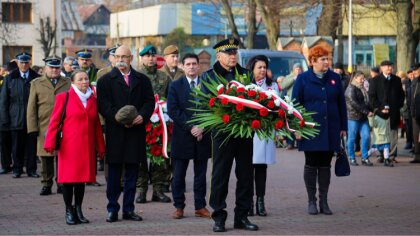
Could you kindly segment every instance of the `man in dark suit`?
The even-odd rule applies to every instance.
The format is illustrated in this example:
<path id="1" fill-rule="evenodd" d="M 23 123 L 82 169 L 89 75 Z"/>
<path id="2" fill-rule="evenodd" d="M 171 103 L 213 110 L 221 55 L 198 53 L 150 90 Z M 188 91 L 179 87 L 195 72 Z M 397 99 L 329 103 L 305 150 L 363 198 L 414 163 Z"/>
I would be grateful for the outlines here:
<path id="1" fill-rule="evenodd" d="M 118 201 L 121 191 L 121 186 L 120 182 L 123 166 L 125 171 L 124 178 L 123 219 L 138 221 L 143 219 L 134 212 L 134 202 L 139 163 L 146 163 L 145 125 L 152 114 L 155 104 L 153 92 L 151 84 L 148 78 L 144 75 L 134 70 L 131 66 L 131 62 L 133 57 L 128 47 L 123 45 L 116 50 L 115 55 L 116 65 L 110 72 L 101 77 L 97 84 L 97 97 L 98 109 L 100 113 L 104 118 L 107 126 L 106 137 L 107 142 L 106 151 L 108 167 L 107 196 L 108 202 L 107 209 L 108 211 L 107 222 L 114 222 L 118 220 L 118 212 L 120 208 Z M 133 105 L 137 110 L 138 114 L 130 125 L 124 125 L 116 121 L 115 116 L 119 110 L 126 105 Z"/>
<path id="2" fill-rule="evenodd" d="M 391 136 L 390 134 L 391 145 L 390 156 L 394 160 L 397 155 L 398 127 L 400 120 L 400 109 L 403 105 L 405 96 L 402 87 L 401 79 L 392 73 L 393 67 L 393 63 L 386 60 L 381 63 L 381 73 L 371 80 L 369 87 L 369 100 L 374 111 L 374 113 L 384 119 L 390 119 Z M 393 166 L 392 162 L 386 160 L 384 164 L 387 166 Z M 383 156 L 378 160 L 383 161 Z"/>
<path id="3" fill-rule="evenodd" d="M 18 69 L 12 71 L 5 79 L 2 88 L 0 99 L 0 118 L 1 116 L 0 126 L 2 130 L 10 130 L 11 134 L 13 167 L 13 178 L 20 178 L 23 172 L 23 168 L 26 156 L 26 171 L 28 176 L 31 177 L 38 178 L 37 170 L 36 155 L 36 135 L 30 134 L 27 133 L 27 128 L 26 115 L 28 103 L 29 93 L 31 85 L 31 81 L 40 76 L 30 68 L 32 55 L 26 52 L 16 55 Z"/>
<path id="4" fill-rule="evenodd" d="M 203 130 L 195 125 L 187 123 L 192 117 L 194 111 L 188 110 L 195 106 L 191 102 L 194 98 L 191 94 L 193 90 L 200 82 L 198 78 L 199 68 L 199 59 L 197 55 L 189 53 L 183 57 L 182 62 L 186 75 L 181 77 L 170 84 L 167 102 L 168 114 L 174 122 L 172 137 L 171 154 L 173 170 L 172 193 L 176 210 L 173 214 L 173 219 L 179 219 L 184 216 L 185 200 L 185 181 L 186 173 L 190 159 L 194 160 L 194 189 L 195 211 L 195 216 L 210 218 L 210 212 L 205 208 L 206 204 L 205 196 L 206 194 L 206 180 L 207 164 L 208 160 L 211 156 L 211 141 L 209 135 L 203 133 Z"/>

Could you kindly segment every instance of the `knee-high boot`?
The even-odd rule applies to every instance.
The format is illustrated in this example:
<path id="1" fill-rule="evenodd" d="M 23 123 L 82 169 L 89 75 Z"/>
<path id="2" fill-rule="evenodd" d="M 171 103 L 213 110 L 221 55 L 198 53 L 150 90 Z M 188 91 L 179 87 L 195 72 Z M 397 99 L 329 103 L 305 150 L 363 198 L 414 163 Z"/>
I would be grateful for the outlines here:
<path id="1" fill-rule="evenodd" d="M 314 215 L 318 214 L 318 212 L 316 202 L 316 184 L 318 169 L 317 167 L 313 167 L 306 165 L 305 164 L 304 171 L 304 179 L 307 192 L 308 196 L 308 213 L 312 215 Z"/>
<path id="2" fill-rule="evenodd" d="M 331 215 L 332 213 L 328 205 L 327 199 L 328 195 L 329 185 L 330 185 L 331 171 L 330 167 L 319 167 L 318 172 L 319 195 L 319 200 L 320 212 L 327 215 Z"/>

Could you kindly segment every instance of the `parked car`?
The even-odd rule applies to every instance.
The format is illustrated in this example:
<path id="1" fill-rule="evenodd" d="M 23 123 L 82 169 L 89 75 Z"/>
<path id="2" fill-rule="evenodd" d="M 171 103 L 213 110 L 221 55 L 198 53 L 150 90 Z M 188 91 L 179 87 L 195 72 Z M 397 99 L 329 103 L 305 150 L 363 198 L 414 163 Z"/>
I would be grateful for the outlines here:
<path id="1" fill-rule="evenodd" d="M 308 67 L 305 57 L 301 54 L 297 52 L 293 51 L 277 51 L 261 49 L 239 49 L 238 52 L 238 58 L 239 64 L 244 67 L 246 66 L 250 58 L 257 55 L 266 55 L 269 59 L 269 69 L 272 71 L 274 80 L 280 76 L 285 76 L 291 73 L 294 64 L 299 62 L 302 66 L 303 71 L 307 71 Z"/>

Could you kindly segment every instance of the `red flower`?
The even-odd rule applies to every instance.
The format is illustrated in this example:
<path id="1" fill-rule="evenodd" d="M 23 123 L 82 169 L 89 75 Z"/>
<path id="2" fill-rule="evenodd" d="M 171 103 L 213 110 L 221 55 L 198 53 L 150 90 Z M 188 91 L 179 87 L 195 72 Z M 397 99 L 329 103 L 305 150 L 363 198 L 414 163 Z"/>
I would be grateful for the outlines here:
<path id="1" fill-rule="evenodd" d="M 158 124 L 160 125 L 155 126 L 152 131 L 152 134 L 156 136 L 161 136 L 163 133 L 163 129 L 162 125 Z"/>
<path id="2" fill-rule="evenodd" d="M 224 88 L 223 87 L 218 90 L 218 95 L 222 94 L 224 92 Z"/>
<path id="3" fill-rule="evenodd" d="M 162 153 L 162 147 L 159 145 L 153 145 L 150 149 L 150 153 L 154 156 L 160 156 Z"/>
<path id="4" fill-rule="evenodd" d="M 253 129 L 260 129 L 261 128 L 261 124 L 259 120 L 253 120 L 251 123 L 252 130 Z"/>
<path id="5" fill-rule="evenodd" d="M 276 106 L 275 105 L 273 100 L 269 100 L 267 104 L 267 107 L 271 109 L 272 109 Z"/>
<path id="6" fill-rule="evenodd" d="M 227 98 L 222 98 L 221 103 L 223 105 L 228 105 L 228 103 L 229 103 Z"/>
<path id="7" fill-rule="evenodd" d="M 245 92 L 245 88 L 243 87 L 239 87 L 237 90 L 238 93 L 242 93 Z"/>
<path id="8" fill-rule="evenodd" d="M 302 120 L 300 122 L 300 127 L 303 128 L 301 127 L 305 126 L 305 122 L 306 121 Z"/>
<path id="9" fill-rule="evenodd" d="M 239 95 L 236 97 L 244 99 L 245 98 L 244 95 Z"/>
<path id="10" fill-rule="evenodd" d="M 253 101 L 258 103 L 259 101 L 257 99 L 253 99 Z"/>
<path id="11" fill-rule="evenodd" d="M 226 90 L 226 94 L 229 94 L 230 93 L 232 89 L 230 88 Z"/>
<path id="12" fill-rule="evenodd" d="M 238 111 L 242 111 L 244 108 L 245 107 L 241 104 L 239 102 L 236 106 L 236 110 Z"/>
<path id="13" fill-rule="evenodd" d="M 277 130 L 283 128 L 284 124 L 284 123 L 282 120 L 278 120 L 275 125 L 275 129 Z"/>
<path id="14" fill-rule="evenodd" d="M 152 126 L 151 122 L 149 122 L 147 123 L 145 129 L 146 127 L 146 132 L 150 132 L 152 130 Z"/>
<path id="15" fill-rule="evenodd" d="M 285 112 L 281 109 L 279 109 L 278 114 L 279 117 L 285 117 Z"/>
<path id="16" fill-rule="evenodd" d="M 256 91 L 254 90 L 248 90 L 247 95 L 250 97 L 254 97 L 256 95 Z"/>
<path id="17" fill-rule="evenodd" d="M 266 94 L 264 92 L 260 92 L 259 95 L 259 99 L 262 100 L 263 100 L 268 98 Z"/>
<path id="18" fill-rule="evenodd" d="M 157 139 L 157 137 L 155 135 L 151 134 L 147 134 L 146 137 L 146 143 L 150 145 L 151 144 L 152 144 L 156 143 Z"/>
<path id="19" fill-rule="evenodd" d="M 259 111 L 260 116 L 264 117 L 268 115 L 268 109 L 266 108 L 261 108 Z"/>
<path id="20" fill-rule="evenodd" d="M 217 98 L 213 97 L 211 98 L 210 98 L 209 102 L 209 106 L 212 107 L 213 107 L 215 103 L 215 99 Z"/>
<path id="21" fill-rule="evenodd" d="M 224 114 L 222 117 L 223 122 L 226 124 L 230 122 L 230 116 L 228 114 Z"/>

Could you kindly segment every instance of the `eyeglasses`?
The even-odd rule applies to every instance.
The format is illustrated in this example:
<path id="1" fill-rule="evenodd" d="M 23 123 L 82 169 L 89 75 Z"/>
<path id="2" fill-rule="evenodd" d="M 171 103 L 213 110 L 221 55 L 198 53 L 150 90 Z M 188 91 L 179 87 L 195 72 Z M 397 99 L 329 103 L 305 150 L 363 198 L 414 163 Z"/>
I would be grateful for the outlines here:
<path id="1" fill-rule="evenodd" d="M 115 55 L 113 56 L 117 59 L 125 59 L 123 60 L 128 59 L 132 56 L 130 55 Z"/>

